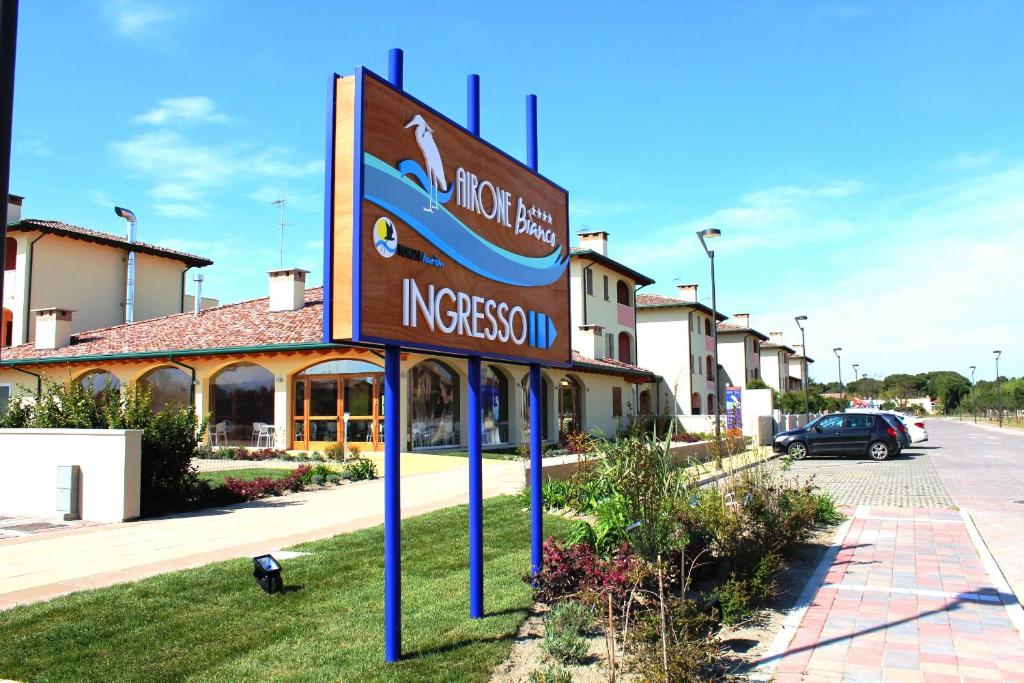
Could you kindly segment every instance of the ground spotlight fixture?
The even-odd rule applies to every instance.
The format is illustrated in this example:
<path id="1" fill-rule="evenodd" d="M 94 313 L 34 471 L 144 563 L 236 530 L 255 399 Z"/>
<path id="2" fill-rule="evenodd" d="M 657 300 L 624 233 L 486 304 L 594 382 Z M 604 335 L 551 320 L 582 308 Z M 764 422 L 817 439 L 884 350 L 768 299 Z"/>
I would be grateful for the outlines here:
<path id="1" fill-rule="evenodd" d="M 258 556 L 252 558 L 254 569 L 253 575 L 256 580 L 264 591 L 269 594 L 280 592 L 283 590 L 283 584 L 281 576 L 281 565 L 269 554 Z"/>

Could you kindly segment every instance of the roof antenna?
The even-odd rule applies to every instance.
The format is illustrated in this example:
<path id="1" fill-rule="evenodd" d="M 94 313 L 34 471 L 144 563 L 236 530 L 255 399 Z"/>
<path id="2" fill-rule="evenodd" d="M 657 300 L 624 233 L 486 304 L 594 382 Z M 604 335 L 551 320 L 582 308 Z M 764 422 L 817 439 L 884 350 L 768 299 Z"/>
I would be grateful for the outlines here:
<path id="1" fill-rule="evenodd" d="M 286 225 L 285 220 L 285 212 L 286 198 L 282 195 L 275 201 L 271 202 L 271 206 L 279 206 L 280 210 L 280 221 L 279 225 L 280 231 L 279 264 L 279 268 L 283 268 L 284 238 L 284 233 Z"/>

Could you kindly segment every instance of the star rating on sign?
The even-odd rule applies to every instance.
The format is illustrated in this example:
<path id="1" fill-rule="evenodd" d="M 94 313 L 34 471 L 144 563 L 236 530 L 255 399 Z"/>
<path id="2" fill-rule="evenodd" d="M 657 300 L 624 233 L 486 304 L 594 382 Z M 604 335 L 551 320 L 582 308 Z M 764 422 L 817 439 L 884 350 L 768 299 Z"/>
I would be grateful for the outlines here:
<path id="1" fill-rule="evenodd" d="M 538 218 L 546 223 L 551 224 L 553 219 L 550 213 L 544 211 L 538 208 L 533 204 L 528 211 L 529 216 L 532 218 Z"/>

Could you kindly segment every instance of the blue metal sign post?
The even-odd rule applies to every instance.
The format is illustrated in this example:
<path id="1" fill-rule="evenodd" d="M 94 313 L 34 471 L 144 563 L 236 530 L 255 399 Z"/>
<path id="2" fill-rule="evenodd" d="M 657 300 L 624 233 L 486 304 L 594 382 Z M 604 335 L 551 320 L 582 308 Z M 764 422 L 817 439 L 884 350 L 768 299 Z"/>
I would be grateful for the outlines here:
<path id="1" fill-rule="evenodd" d="M 401 658 L 401 503 L 400 478 L 400 410 L 401 404 L 400 377 L 401 347 L 388 344 L 385 348 L 385 474 L 384 549 L 385 591 L 385 661 L 396 662 Z M 403 52 L 399 49 L 392 49 L 389 54 L 389 81 L 398 89 L 402 89 L 403 79 Z"/>
<path id="2" fill-rule="evenodd" d="M 468 359 L 468 442 L 469 482 L 468 519 L 470 588 L 469 593 L 470 616 L 475 619 L 484 617 L 483 552 L 483 507 L 481 405 L 480 401 L 481 383 L 481 358 L 472 354 Z M 469 132 L 478 137 L 480 133 L 479 75 L 473 74 L 467 78 L 467 115 Z"/>
<path id="3" fill-rule="evenodd" d="M 529 365 L 530 405 L 530 416 L 531 508 L 531 572 L 535 575 L 541 570 L 543 562 L 543 538 L 542 461 L 542 396 L 543 390 L 541 368 L 536 362 Z M 538 172 L 537 105 L 537 96 L 530 94 L 526 99 L 527 137 L 527 165 L 533 172 Z"/>

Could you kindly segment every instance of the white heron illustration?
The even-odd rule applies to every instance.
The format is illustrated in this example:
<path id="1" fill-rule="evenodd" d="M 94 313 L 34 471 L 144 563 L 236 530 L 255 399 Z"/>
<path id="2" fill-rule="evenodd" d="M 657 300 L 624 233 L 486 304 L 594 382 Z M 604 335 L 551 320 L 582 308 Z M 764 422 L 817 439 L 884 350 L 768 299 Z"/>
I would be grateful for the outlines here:
<path id="1" fill-rule="evenodd" d="M 415 127 L 414 136 L 423 156 L 430 185 L 428 206 L 423 209 L 431 213 L 441 206 L 437 200 L 438 191 L 447 191 L 447 183 L 445 179 L 441 156 L 433 137 L 433 132 L 421 115 L 416 114 L 404 128 Z"/>

